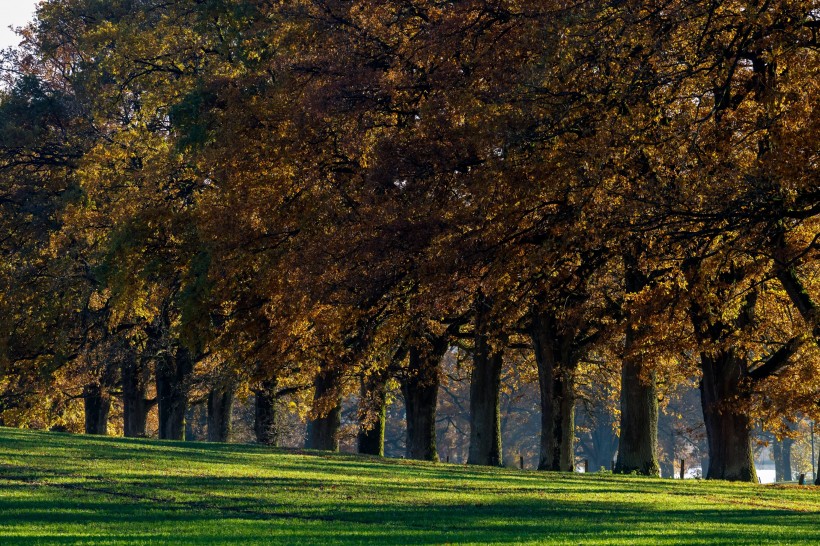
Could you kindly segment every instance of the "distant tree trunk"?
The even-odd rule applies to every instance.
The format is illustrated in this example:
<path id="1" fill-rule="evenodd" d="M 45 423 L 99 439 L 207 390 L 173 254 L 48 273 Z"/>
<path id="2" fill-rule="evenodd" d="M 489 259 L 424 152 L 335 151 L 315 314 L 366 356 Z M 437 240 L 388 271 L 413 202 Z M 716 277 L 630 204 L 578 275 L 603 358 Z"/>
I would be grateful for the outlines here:
<path id="1" fill-rule="evenodd" d="M 402 390 L 405 401 L 407 430 L 406 445 L 406 455 L 408 459 L 439 461 L 436 446 L 436 413 L 439 385 L 439 363 L 447 349 L 447 340 L 443 338 L 427 339 L 430 343 L 420 346 L 421 341 L 417 340 L 415 345 L 410 345 L 408 371 L 402 383 Z"/>
<path id="2" fill-rule="evenodd" d="M 384 457 L 384 439 L 386 419 L 386 379 L 381 373 L 369 376 L 362 381 L 359 413 L 360 423 L 357 441 L 359 453 Z"/>
<path id="3" fill-rule="evenodd" d="M 606 470 L 610 470 L 618 447 L 618 438 L 613 429 L 614 418 L 608 413 L 600 412 L 597 416 L 594 427 L 591 432 L 592 447 L 593 447 L 590 459 L 591 471 L 598 471 L 602 468 Z"/>
<path id="4" fill-rule="evenodd" d="M 210 442 L 227 442 L 230 433 L 231 423 L 231 415 L 234 398 L 234 389 L 232 383 L 215 387 L 208 393 L 207 410 L 207 440 Z"/>
<path id="5" fill-rule="evenodd" d="M 819 455 L 815 472 L 816 473 L 815 478 L 814 484 L 818 486 L 820 486 L 820 457 Z"/>
<path id="6" fill-rule="evenodd" d="M 784 477 L 783 466 L 783 446 L 780 440 L 775 439 L 772 443 L 772 453 L 773 459 L 775 466 L 775 482 L 781 482 L 785 481 Z"/>
<path id="7" fill-rule="evenodd" d="M 661 477 L 666 478 L 675 478 L 676 450 L 676 438 L 674 420 L 673 416 L 663 413 L 659 413 L 658 419 L 659 425 L 659 435 L 658 433 L 659 443 L 663 449 L 663 457 L 659 457 L 659 461 Z"/>
<path id="8" fill-rule="evenodd" d="M 85 385 L 83 393 L 85 424 L 85 434 L 107 435 L 107 426 L 111 403 L 110 395 L 97 383 Z"/>
<path id="9" fill-rule="evenodd" d="M 574 373 L 577 363 L 571 353 L 570 341 L 557 333 L 554 318 L 548 313 L 535 312 L 532 317 L 531 334 L 539 378 L 541 413 L 541 428 L 540 449 L 538 470 L 574 471 L 575 411 Z"/>
<path id="10" fill-rule="evenodd" d="M 470 394 L 470 445 L 468 459 L 468 464 L 499 466 L 502 462 L 502 454 L 499 397 L 500 383 L 503 359 L 501 351 L 489 348 L 486 338 L 482 340 L 477 339 L 474 355 L 474 364 L 471 377 Z"/>
<path id="11" fill-rule="evenodd" d="M 276 392 L 279 381 L 275 378 L 262 382 L 260 389 L 254 391 L 255 399 L 255 411 L 254 430 L 257 442 L 264 445 L 276 446 L 278 440 L 276 426 Z"/>
<path id="12" fill-rule="evenodd" d="M 146 437 L 146 426 L 148 414 L 155 401 L 146 399 L 146 394 L 151 371 L 137 356 L 129 356 L 123 361 L 121 369 L 123 400 L 124 437 Z"/>
<path id="13" fill-rule="evenodd" d="M 792 481 L 793 478 L 792 471 L 791 457 L 794 440 L 790 438 L 785 438 L 781 441 L 782 447 L 782 452 L 781 456 L 783 476 L 784 481 Z"/>
<path id="14" fill-rule="evenodd" d="M 635 354 L 635 345 L 640 332 L 633 318 L 627 316 L 627 326 L 625 344 L 625 354 L 622 366 L 620 439 L 615 471 L 619 473 L 630 473 L 635 472 L 645 475 L 659 476 L 658 449 L 658 399 L 655 373 L 646 369 L 642 358 Z M 638 268 L 633 256 L 625 256 L 626 272 L 625 286 L 627 293 L 638 293 L 648 285 L 648 280 Z"/>
<path id="15" fill-rule="evenodd" d="M 336 383 L 338 379 L 337 375 L 334 371 L 322 370 L 316 377 L 314 381 L 314 399 L 312 412 L 315 417 L 310 420 L 307 428 L 306 449 L 312 449 L 330 451 L 339 451 L 339 445 L 338 432 L 341 425 L 341 405 Z"/>
<path id="16" fill-rule="evenodd" d="M 157 392 L 159 415 L 159 439 L 184 440 L 185 432 L 185 417 L 187 410 L 189 377 L 193 370 L 193 358 L 189 350 L 183 347 L 178 347 L 176 356 L 172 358 L 164 358 L 157 363 L 156 372 Z"/>
<path id="17" fill-rule="evenodd" d="M 701 383 L 701 398 L 709 450 L 709 469 L 706 478 L 738 481 L 757 482 L 751 445 L 751 419 L 744 413 L 731 407 L 733 401 L 745 394 L 741 389 L 741 380 L 745 372 L 746 362 L 733 349 L 727 350 L 701 354 L 701 363 L 703 375 Z"/>

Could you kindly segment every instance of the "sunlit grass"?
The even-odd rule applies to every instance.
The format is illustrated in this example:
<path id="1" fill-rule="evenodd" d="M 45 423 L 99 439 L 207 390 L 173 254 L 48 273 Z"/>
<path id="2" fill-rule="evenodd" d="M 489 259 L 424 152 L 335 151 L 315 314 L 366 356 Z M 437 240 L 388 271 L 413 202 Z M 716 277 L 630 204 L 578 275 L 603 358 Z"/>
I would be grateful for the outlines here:
<path id="1" fill-rule="evenodd" d="M 612 544 L 749 544 L 820 543 L 820 488 L 763 486 L 695 481 L 678 481 L 607 475 L 571 475 L 385 460 L 346 455 L 308 454 L 252 446 L 132 440 L 0 429 L 0 544 L 62 544 L 87 543 L 126 544 L 351 544 L 531 543 Z"/>

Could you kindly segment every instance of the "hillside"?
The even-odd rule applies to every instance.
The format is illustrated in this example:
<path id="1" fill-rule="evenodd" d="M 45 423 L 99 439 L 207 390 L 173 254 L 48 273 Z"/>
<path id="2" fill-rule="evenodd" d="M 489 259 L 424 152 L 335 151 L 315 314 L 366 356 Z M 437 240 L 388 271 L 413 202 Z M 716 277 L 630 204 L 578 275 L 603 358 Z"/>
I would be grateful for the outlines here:
<path id="1" fill-rule="evenodd" d="M 690 480 L 684 482 L 603 474 L 586 476 L 374 459 L 348 455 L 301 453 L 244 445 L 164 442 L 0 429 L 0 544 L 183 544 L 344 544 L 543 543 L 601 544 L 820 543 L 820 488 L 775 487 Z"/>

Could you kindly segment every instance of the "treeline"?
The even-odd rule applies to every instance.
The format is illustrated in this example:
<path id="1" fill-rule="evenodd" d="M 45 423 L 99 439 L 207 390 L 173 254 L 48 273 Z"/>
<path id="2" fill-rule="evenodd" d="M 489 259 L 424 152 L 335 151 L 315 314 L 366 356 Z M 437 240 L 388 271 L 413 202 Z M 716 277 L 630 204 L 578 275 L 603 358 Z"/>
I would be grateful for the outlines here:
<path id="1" fill-rule="evenodd" d="M 539 384 L 541 427 L 539 469 L 571 471 L 575 463 L 576 407 L 580 398 L 613 399 L 619 405 L 617 472 L 658 474 L 658 408 L 686 384 L 699 383 L 709 450 L 709 478 L 756 481 L 750 439 L 756 425 L 784 436 L 797 418 L 820 418 L 820 267 L 820 22 L 818 1 L 470 1 L 46 0 L 18 49 L 4 54 L 0 103 L 0 414 L 7 426 L 76 426 L 70 411 L 83 400 L 85 432 L 106 433 L 112 400 L 122 407 L 124 435 L 145 436 L 149 412 L 156 406 L 159 438 L 181 439 L 190 401 L 207 403 L 209 440 L 225 440 L 233 397 L 254 394 L 257 441 L 276 444 L 276 413 L 283 399 L 309 420 L 306 446 L 336 450 L 342 397 L 359 396 L 360 451 L 382 454 L 386 392 L 398 384 L 405 400 L 407 457 L 437 460 L 435 425 L 442 359 L 453 346 L 469 356 L 469 463 L 492 466 L 502 462 L 499 397 L 512 380 Z"/>

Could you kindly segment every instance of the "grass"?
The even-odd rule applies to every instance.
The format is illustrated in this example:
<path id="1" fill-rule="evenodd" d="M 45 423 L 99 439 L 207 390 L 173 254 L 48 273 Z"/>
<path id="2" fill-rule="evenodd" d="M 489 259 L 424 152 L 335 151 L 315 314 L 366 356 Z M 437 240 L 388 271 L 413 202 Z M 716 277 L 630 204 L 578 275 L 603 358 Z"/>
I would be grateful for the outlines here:
<path id="1" fill-rule="evenodd" d="M 387 460 L 339 454 L 306 453 L 242 445 L 171 442 L 81 436 L 0 428 L 0 544 L 399 544 L 490 543 L 555 544 L 820 544 L 820 488 L 765 486 L 689 480 L 683 482 L 630 476 L 561 474 Z"/>

